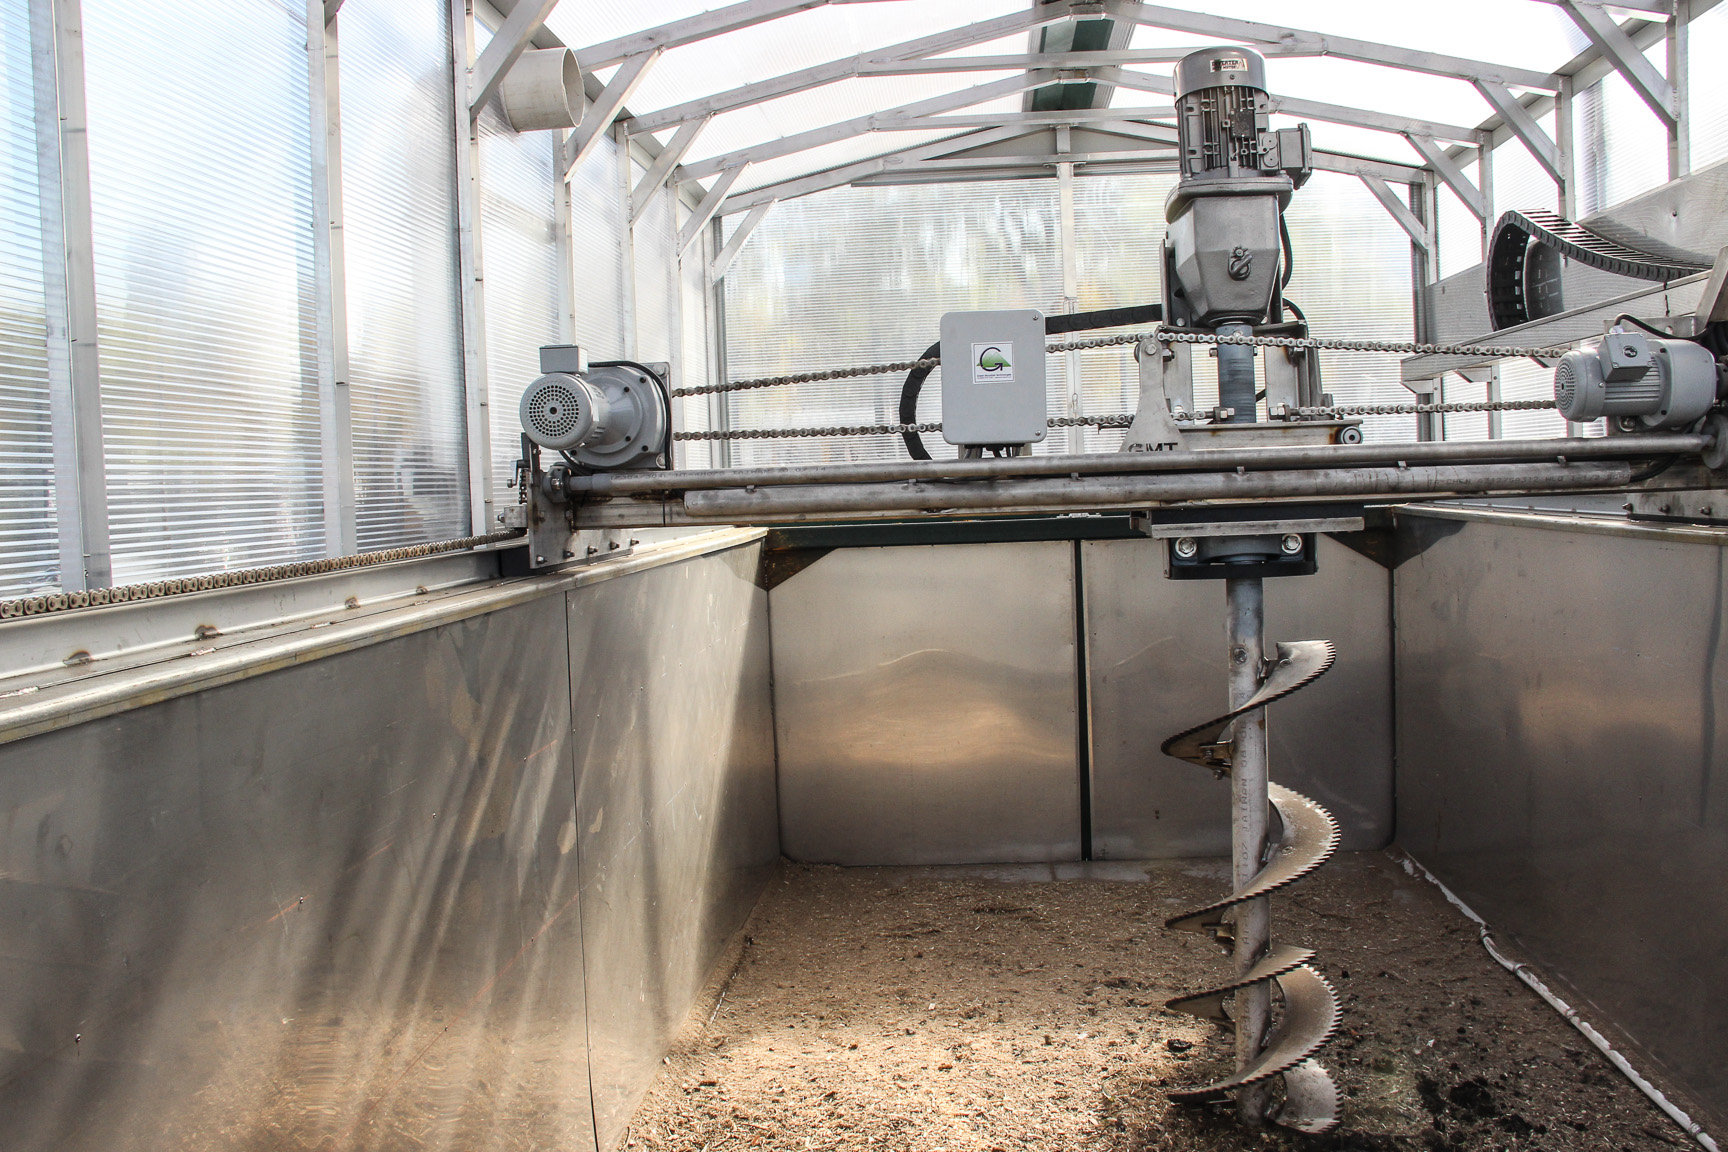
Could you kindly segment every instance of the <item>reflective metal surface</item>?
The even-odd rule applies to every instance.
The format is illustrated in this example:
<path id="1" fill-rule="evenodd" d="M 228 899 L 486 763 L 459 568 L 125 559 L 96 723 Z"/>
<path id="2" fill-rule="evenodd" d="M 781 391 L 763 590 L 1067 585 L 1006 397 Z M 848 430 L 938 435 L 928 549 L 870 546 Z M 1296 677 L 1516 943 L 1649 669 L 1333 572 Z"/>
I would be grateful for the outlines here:
<path id="1" fill-rule="evenodd" d="M 7 745 L 0 753 L 0 1148 L 27 1150 L 402 1148 L 453 1149 L 592 1148 L 563 597 L 557 595 Z"/>
<path id="2" fill-rule="evenodd" d="M 1227 711 L 1224 588 L 1215 581 L 1170 581 L 1163 576 L 1162 541 L 1110 540 L 1082 544 L 1090 714 L 1093 853 L 1098 860 L 1228 855 L 1231 841 L 1229 787 L 1158 751 L 1161 740 L 1199 716 Z M 1336 665 L 1298 695 L 1270 706 L 1270 778 L 1317 800 L 1339 819 L 1344 851 L 1380 847 L 1392 834 L 1391 676 L 1387 570 L 1328 538 L 1320 537 L 1318 575 L 1266 580 L 1266 630 L 1269 640 L 1332 639 L 1339 650 Z"/>
<path id="3" fill-rule="evenodd" d="M 1077 860 L 1082 856 L 1072 546 L 1068 541 L 837 549 L 774 589 L 772 594 L 775 694 L 784 852 L 796 860 L 846 864 L 933 864 Z"/>
<path id="4" fill-rule="evenodd" d="M 1720 751 L 1728 745 L 1728 681 L 1721 661 L 1724 620 L 1724 550 L 1700 532 L 1561 530 L 1524 526 L 1505 517 L 1435 530 L 1442 522 L 1400 514 L 1401 527 L 1428 548 L 1397 569 L 1399 841 L 1502 933 L 1511 935 L 1538 966 L 1583 996 L 1586 1015 L 1611 1022 L 1633 1038 L 1720 1123 L 1728 1122 L 1728 1065 L 1722 1058 L 1728 1008 L 1719 988 L 1728 939 L 1728 802 Z"/>
<path id="5" fill-rule="evenodd" d="M 582 868 L 582 928 L 588 960 L 587 979 L 594 1114 L 602 1149 L 615 1143 L 727 940 L 742 923 L 779 858 L 766 595 L 755 583 L 761 546 L 751 545 L 570 592 L 568 616 L 579 813 L 576 841 Z"/>

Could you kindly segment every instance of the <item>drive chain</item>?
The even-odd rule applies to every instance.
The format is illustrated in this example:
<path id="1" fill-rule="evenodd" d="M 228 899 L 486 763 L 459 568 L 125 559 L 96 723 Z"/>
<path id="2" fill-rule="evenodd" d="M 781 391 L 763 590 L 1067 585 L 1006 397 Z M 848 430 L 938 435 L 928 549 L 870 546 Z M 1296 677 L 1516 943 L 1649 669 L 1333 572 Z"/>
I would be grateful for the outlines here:
<path id="1" fill-rule="evenodd" d="M 745 429 L 718 431 L 692 431 L 675 433 L 672 439 L 680 441 L 725 441 L 788 438 L 894 435 L 909 433 L 932 433 L 941 431 L 943 426 L 939 423 L 813 427 L 772 429 Z M 1048 418 L 1047 425 L 1053 428 L 1089 426 L 1103 428 L 1126 428 L 1132 424 L 1133 414 Z"/>
<path id="2" fill-rule="evenodd" d="M 1423 343 L 1300 337 L 1247 336 L 1159 329 L 1151 332 L 1112 335 L 1046 344 L 1048 354 L 1136 344 L 1152 338 L 1166 343 L 1207 344 L 1230 344 L 1331 351 L 1388 353 L 1407 355 L 1448 355 L 1502 358 L 1556 358 L 1569 350 L 1566 346 L 1539 348 L 1491 345 Z M 940 357 L 900 362 L 809 372 L 674 389 L 671 394 L 675 398 L 930 369 L 940 367 Z"/>

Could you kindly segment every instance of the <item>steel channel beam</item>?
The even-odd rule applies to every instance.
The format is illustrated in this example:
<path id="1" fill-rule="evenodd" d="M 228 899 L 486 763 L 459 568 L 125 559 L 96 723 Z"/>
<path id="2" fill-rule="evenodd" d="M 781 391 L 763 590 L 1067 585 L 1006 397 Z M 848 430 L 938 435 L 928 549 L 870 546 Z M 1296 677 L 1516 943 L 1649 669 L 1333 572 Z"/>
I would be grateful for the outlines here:
<path id="1" fill-rule="evenodd" d="M 1264 472 L 1004 480 L 964 484 L 905 482 L 899 484 L 837 485 L 693 491 L 667 501 L 631 500 L 584 506 L 577 513 L 578 527 L 712 523 L 757 524 L 924 514 L 997 513 L 1129 509 L 1190 502 L 1346 499 L 1379 502 L 1499 492 L 1510 493 L 1620 489 L 1629 485 L 1633 472 L 1630 463 L 1588 463 L 1337 468 Z"/>
<path id="2" fill-rule="evenodd" d="M 1059 455 L 962 460 L 912 461 L 699 470 L 622 472 L 571 477 L 570 489 L 606 496 L 732 488 L 837 484 L 879 484 L 920 481 L 1028 478 L 1075 475 L 1216 472 L 1242 468 L 1255 471 L 1421 464 L 1533 463 L 1558 460 L 1638 459 L 1669 455 L 1697 455 L 1711 447 L 1711 436 L 1683 434 L 1484 442 L 1476 441 L 1223 449 L 1192 452 Z"/>
<path id="3" fill-rule="evenodd" d="M 494 498 L 491 459 L 490 407 L 484 295 L 481 156 L 477 115 L 457 115 L 455 122 L 455 165 L 461 337 L 463 360 L 464 432 L 470 533 L 483 534 L 492 527 Z M 466 109 L 476 56 L 471 4 L 450 5 L 455 107 Z"/>

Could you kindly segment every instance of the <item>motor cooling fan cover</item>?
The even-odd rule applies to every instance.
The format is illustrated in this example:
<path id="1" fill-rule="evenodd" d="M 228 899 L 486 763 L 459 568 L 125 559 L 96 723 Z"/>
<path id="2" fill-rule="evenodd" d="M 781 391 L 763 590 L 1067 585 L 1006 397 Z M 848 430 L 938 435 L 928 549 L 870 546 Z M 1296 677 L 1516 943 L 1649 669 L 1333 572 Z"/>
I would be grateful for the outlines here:
<path id="1" fill-rule="evenodd" d="M 568 373 L 550 373 L 535 380 L 523 393 L 519 413 L 523 429 L 534 442 L 542 447 L 557 450 L 569 450 L 605 434 L 610 407 L 603 392 L 584 379 Z"/>

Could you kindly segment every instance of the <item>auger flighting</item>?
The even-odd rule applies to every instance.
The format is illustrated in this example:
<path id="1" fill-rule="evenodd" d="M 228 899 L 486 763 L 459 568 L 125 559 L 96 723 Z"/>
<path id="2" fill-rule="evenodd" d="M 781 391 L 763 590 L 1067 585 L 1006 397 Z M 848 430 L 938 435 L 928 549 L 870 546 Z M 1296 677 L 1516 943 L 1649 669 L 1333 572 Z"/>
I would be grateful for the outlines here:
<path id="1" fill-rule="evenodd" d="M 1225 899 L 1166 921 L 1167 928 L 1206 932 L 1236 958 L 1236 977 L 1228 983 L 1166 1002 L 1171 1009 L 1236 1027 L 1236 1073 L 1199 1087 L 1169 1093 L 1177 1102 L 1215 1102 L 1235 1094 L 1243 1121 L 1256 1125 L 1267 1119 L 1309 1133 L 1324 1132 L 1337 1122 L 1337 1093 L 1327 1072 L 1310 1057 L 1330 1038 L 1338 1019 L 1337 998 L 1326 979 L 1307 964 L 1315 952 L 1272 940 L 1268 895 L 1305 877 L 1332 856 L 1338 842 L 1338 827 L 1332 815 L 1314 801 L 1268 780 L 1265 706 L 1309 684 L 1330 668 L 1336 651 L 1328 640 L 1279 643 L 1274 660 L 1263 654 L 1263 584 L 1259 577 L 1227 579 L 1231 711 L 1166 739 L 1161 751 L 1231 777 L 1233 807 L 1232 894 Z M 1268 1088 L 1281 1076 L 1285 1099 L 1275 1114 L 1269 1110 Z M 1275 1027 L 1272 1023 L 1272 991 L 1276 987 L 1283 1011 Z M 1234 997 L 1235 1017 L 1224 1009 L 1227 997 Z"/>

